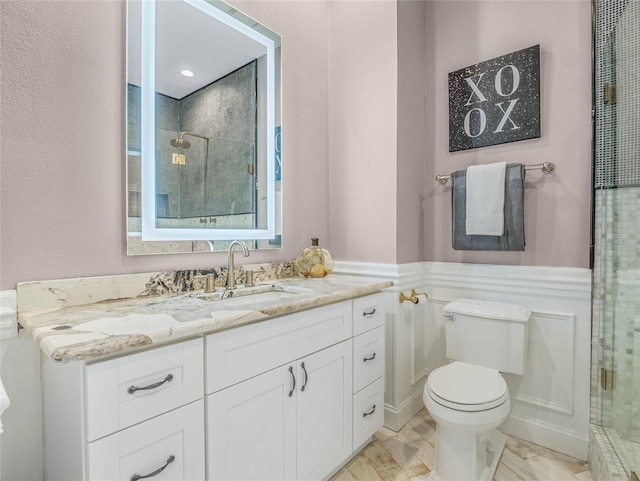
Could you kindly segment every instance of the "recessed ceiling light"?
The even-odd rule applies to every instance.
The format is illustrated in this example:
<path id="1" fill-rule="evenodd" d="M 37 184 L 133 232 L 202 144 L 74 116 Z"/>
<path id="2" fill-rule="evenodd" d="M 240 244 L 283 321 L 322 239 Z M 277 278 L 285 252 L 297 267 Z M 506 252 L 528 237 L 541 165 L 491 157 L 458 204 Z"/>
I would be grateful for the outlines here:
<path id="1" fill-rule="evenodd" d="M 181 71 L 181 74 L 186 77 L 193 77 L 194 75 L 195 74 L 191 71 L 186 69 Z"/>

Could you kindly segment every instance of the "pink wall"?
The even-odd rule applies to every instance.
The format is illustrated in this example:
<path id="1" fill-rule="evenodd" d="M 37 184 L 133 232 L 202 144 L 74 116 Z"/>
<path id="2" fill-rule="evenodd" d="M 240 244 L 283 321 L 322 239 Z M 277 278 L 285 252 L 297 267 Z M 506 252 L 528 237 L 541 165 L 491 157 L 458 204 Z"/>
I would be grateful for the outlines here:
<path id="1" fill-rule="evenodd" d="M 338 260 L 396 263 L 395 199 L 396 195 L 397 61 L 396 1 L 385 0 L 360 2 L 344 1 L 330 1 L 329 57 L 329 214 L 330 222 L 328 247 Z"/>
<path id="2" fill-rule="evenodd" d="M 1 80 L 2 84 L 1 177 L 0 289 L 13 289 L 18 281 L 208 267 L 227 264 L 224 253 L 127 257 L 125 239 L 124 145 L 125 123 L 125 3 L 116 1 L 88 2 L 77 1 L 59 2 L 20 0 L 0 3 L 2 28 Z M 254 252 L 247 261 L 258 262 L 293 259 L 308 244 L 310 236 L 328 237 L 327 172 L 328 143 L 327 42 L 328 5 L 323 1 L 287 2 L 234 1 L 240 8 L 283 35 L 283 54 L 284 244 L 283 250 Z"/>
<path id="3" fill-rule="evenodd" d="M 424 215 L 423 206 L 424 202 L 423 187 L 426 165 L 425 118 L 425 29 L 424 24 L 426 4 L 422 1 L 403 0 L 397 4 L 398 20 L 397 54 L 398 58 L 397 113 L 397 167 L 396 234 L 397 240 L 396 263 L 405 263 L 418 261 L 424 258 L 425 239 L 424 234 L 425 222 L 430 222 Z"/>
<path id="4" fill-rule="evenodd" d="M 431 1 L 427 2 L 361 1 L 236 1 L 232 3 L 283 35 L 284 249 L 253 252 L 249 262 L 291 260 L 316 235 L 338 260 L 397 263 L 421 260 L 578 267 L 587 267 L 590 237 L 591 107 L 591 34 L 590 1 Z M 2 28 L 1 223 L 0 289 L 12 289 L 17 281 L 207 267 L 226 264 L 224 253 L 126 257 L 124 171 L 124 24 L 124 2 L 60 2 L 19 0 L 0 3 Z M 538 43 L 542 46 L 542 135 L 539 139 L 448 154 L 447 72 Z M 432 177 L 474 164 L 505 160 L 533 163 L 555 161 L 558 171 L 549 177 L 537 172 L 528 173 L 525 205 L 527 249 L 524 253 L 454 252 L 450 246 L 450 189 L 439 186 Z M 420 12 L 426 8 L 426 30 Z"/>
<path id="5" fill-rule="evenodd" d="M 425 180 L 425 260 L 453 262 L 580 267 L 589 267 L 591 154 L 591 7 L 590 1 L 427 1 L 426 47 L 427 51 L 427 174 Z M 448 153 L 448 108 L 447 73 L 460 68 L 536 44 L 541 44 L 541 110 L 542 138 L 455 153 Z M 512 253 L 453 251 L 451 247 L 451 187 L 442 187 L 434 181 L 435 174 L 446 174 L 472 165 L 499 161 L 520 162 L 528 164 L 550 161 L 556 163 L 556 174 L 544 175 L 539 171 L 527 172 L 525 196 L 525 219 L 526 251 Z"/>

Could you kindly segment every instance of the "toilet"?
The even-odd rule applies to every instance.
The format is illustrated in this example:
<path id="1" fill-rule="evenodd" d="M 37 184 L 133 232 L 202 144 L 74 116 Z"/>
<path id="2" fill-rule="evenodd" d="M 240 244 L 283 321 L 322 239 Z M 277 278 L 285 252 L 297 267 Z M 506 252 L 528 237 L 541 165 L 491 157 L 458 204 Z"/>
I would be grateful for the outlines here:
<path id="1" fill-rule="evenodd" d="M 526 360 L 528 323 L 530 312 L 527 308 L 518 305 L 468 299 L 458 299 L 444 306 L 445 318 L 446 356 L 454 361 L 431 372 L 424 387 L 423 402 L 437 425 L 435 456 L 435 465 L 429 476 L 429 481 L 489 481 L 493 478 L 505 444 L 505 436 L 496 429 L 508 416 L 510 411 L 509 391 L 501 372 L 523 375 Z"/>

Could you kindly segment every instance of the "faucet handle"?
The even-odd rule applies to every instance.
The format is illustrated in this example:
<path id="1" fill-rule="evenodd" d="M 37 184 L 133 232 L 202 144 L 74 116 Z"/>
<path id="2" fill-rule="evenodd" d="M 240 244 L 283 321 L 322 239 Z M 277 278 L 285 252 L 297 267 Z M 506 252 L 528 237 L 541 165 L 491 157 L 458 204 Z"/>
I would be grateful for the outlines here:
<path id="1" fill-rule="evenodd" d="M 253 277 L 254 272 L 251 270 L 245 270 L 245 286 L 248 287 L 254 287 L 254 275 Z"/>
<path id="2" fill-rule="evenodd" d="M 198 279 L 205 278 L 206 280 L 206 285 L 205 292 L 210 293 L 214 292 L 215 290 L 215 276 L 213 273 L 209 273 L 205 275 L 200 275 L 194 276 L 194 279 Z"/>

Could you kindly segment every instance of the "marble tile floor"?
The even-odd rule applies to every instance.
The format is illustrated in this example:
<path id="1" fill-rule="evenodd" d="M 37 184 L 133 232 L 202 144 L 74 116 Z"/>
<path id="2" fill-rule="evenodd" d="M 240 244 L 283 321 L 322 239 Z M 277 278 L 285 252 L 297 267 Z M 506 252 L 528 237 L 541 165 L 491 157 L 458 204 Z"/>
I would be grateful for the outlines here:
<path id="1" fill-rule="evenodd" d="M 435 423 L 423 408 L 401 431 L 397 433 L 384 427 L 376 433 L 368 446 L 337 473 L 329 481 L 426 481 L 428 474 L 433 466 L 435 438 Z M 506 447 L 493 481 L 594 481 L 589 470 L 588 463 L 508 435 Z"/>

